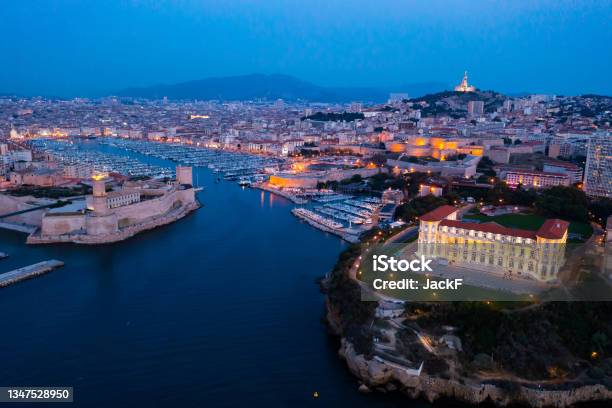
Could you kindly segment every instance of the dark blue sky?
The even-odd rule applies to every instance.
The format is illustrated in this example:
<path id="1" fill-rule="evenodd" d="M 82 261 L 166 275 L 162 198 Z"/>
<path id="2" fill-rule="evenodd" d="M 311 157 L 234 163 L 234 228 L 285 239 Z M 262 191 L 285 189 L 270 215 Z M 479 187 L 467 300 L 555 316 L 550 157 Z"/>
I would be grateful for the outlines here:
<path id="1" fill-rule="evenodd" d="M 293 75 L 320 85 L 347 86 L 369 86 L 432 81 L 454 84 L 460 80 L 464 69 L 468 70 L 473 83 L 480 88 L 509 92 L 541 92 L 563 94 L 598 93 L 612 95 L 612 2 L 605 0 L 498 1 L 322 0 L 218 0 L 148 1 L 81 0 L 11 1 L 0 1 L 0 56 L 0 92 L 68 96 L 107 92 L 127 87 L 176 82 L 207 77 L 256 73 L 279 73 Z"/>

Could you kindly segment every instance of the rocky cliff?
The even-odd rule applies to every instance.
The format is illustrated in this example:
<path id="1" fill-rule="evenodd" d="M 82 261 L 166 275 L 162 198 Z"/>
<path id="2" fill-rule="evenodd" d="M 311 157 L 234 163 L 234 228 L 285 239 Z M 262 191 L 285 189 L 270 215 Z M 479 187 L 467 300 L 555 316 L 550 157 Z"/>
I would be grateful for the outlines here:
<path id="1" fill-rule="evenodd" d="M 443 399 L 449 398 L 472 404 L 478 404 L 488 402 L 501 407 L 512 405 L 521 405 L 536 408 L 551 407 L 562 408 L 571 406 L 578 403 L 608 401 L 612 401 L 612 391 L 600 384 L 583 386 L 564 390 L 551 390 L 532 388 L 515 383 L 508 389 L 496 385 L 480 383 L 467 379 L 458 381 L 436 377 L 423 373 L 419 376 L 410 375 L 405 371 L 397 367 L 388 365 L 375 359 L 368 360 L 364 355 L 357 353 L 351 343 L 342 337 L 339 354 L 346 362 L 349 369 L 361 382 L 359 390 L 363 392 L 375 391 L 384 392 L 399 391 L 412 398 L 423 398 L 430 402 Z M 327 320 L 331 332 L 337 335 L 342 336 L 339 314 L 327 300 Z"/>

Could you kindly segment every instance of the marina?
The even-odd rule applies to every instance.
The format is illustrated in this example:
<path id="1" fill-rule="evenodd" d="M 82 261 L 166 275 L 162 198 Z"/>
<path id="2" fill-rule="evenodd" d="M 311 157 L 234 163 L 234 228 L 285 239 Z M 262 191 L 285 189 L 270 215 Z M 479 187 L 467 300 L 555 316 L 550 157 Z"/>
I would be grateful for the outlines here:
<path id="1" fill-rule="evenodd" d="M 110 138 L 99 142 L 118 148 L 186 165 L 210 168 L 215 173 L 219 173 L 224 179 L 232 181 L 251 182 L 263 181 L 267 178 L 268 174 L 279 170 L 285 160 L 281 158 L 261 156 L 240 152 L 234 152 L 194 145 L 189 145 L 174 143 L 156 143 Z"/>
<path id="2" fill-rule="evenodd" d="M 155 165 L 132 157 L 131 152 L 187 166 L 206 167 L 218 175 L 216 182 L 222 180 L 235 181 L 242 186 L 248 186 L 266 181 L 271 173 L 278 171 L 285 162 L 283 158 L 263 156 L 240 152 L 227 151 L 199 146 L 174 143 L 154 143 L 146 141 L 115 138 L 99 138 L 94 140 L 52 139 L 43 138 L 30 141 L 32 147 L 43 154 L 51 156 L 63 165 L 76 165 L 88 167 L 94 172 L 117 173 L 132 177 L 170 178 L 175 176 L 174 166 Z M 98 149 L 99 145 L 109 149 Z"/>
<path id="3" fill-rule="evenodd" d="M 55 260 L 49 260 L 47 261 L 39 262 L 35 264 L 20 268 L 4 273 L 0 274 L 0 287 L 5 287 L 21 281 L 35 277 L 49 272 L 64 265 L 63 261 Z"/>
<path id="4" fill-rule="evenodd" d="M 342 224 L 333 221 L 327 218 L 321 216 L 315 213 L 304 208 L 297 208 L 291 211 L 300 218 L 307 219 L 311 220 L 328 228 L 335 230 L 342 228 Z"/>
<path id="5" fill-rule="evenodd" d="M 119 173 L 134 177 L 150 177 L 160 179 L 173 177 L 175 172 L 171 163 L 208 169 L 212 174 L 214 184 L 218 183 L 222 180 L 232 181 L 242 187 L 252 187 L 273 193 L 290 200 L 296 204 L 309 206 L 302 210 L 292 213 L 302 219 L 307 219 L 310 224 L 324 231 L 331 232 L 351 241 L 376 224 L 374 217 L 382 205 L 379 197 L 362 197 L 339 193 L 330 190 L 310 188 L 275 188 L 266 182 L 271 174 L 275 173 L 287 166 L 287 159 L 234 151 L 228 151 L 204 146 L 144 141 L 109 137 L 96 139 L 92 141 L 37 139 L 31 142 L 36 149 L 55 158 L 64 165 L 80 163 L 90 167 L 95 171 Z M 194 185 L 200 185 L 196 174 Z M 154 158 L 153 162 L 145 158 Z"/>
<path id="6" fill-rule="evenodd" d="M 164 167 L 148 164 L 136 159 L 132 158 L 127 155 L 114 154 L 90 148 L 95 142 L 83 142 L 68 140 L 37 139 L 31 141 L 32 147 L 45 154 L 53 156 L 55 159 L 64 165 L 76 165 L 89 167 L 93 171 L 107 173 L 117 173 L 129 176 L 148 176 L 161 178 L 174 176 L 174 169 L 170 167 Z"/>
<path id="7" fill-rule="evenodd" d="M 343 224 L 331 218 L 322 215 L 318 213 L 302 207 L 292 209 L 292 214 L 314 227 L 325 232 L 328 232 L 333 234 L 339 236 L 346 241 L 351 243 L 358 242 L 360 231 L 350 228 L 345 228 Z"/>

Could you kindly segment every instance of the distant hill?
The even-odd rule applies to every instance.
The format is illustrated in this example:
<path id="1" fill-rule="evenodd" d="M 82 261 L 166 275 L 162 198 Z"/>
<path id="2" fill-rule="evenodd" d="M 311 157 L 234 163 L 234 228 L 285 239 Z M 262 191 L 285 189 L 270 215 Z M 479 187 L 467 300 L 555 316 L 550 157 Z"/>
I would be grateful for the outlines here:
<path id="1" fill-rule="evenodd" d="M 314 102 L 326 102 L 331 103 L 357 101 L 381 103 L 387 100 L 390 92 L 404 92 L 412 96 L 417 96 L 432 92 L 436 92 L 445 88 L 444 84 L 432 82 L 428 83 L 407 84 L 396 87 L 322 87 L 290 76 L 277 74 L 270 75 L 257 74 L 239 76 L 219 77 L 189 81 L 175 84 L 123 89 L 116 96 L 155 99 L 160 99 L 164 97 L 174 100 L 243 100 L 266 99 L 270 100 L 281 99 L 290 101 L 303 100 Z"/>
<path id="2" fill-rule="evenodd" d="M 466 114 L 468 101 L 484 101 L 484 111 L 487 113 L 494 112 L 508 97 L 497 92 L 476 90 L 475 92 L 465 92 L 445 91 L 426 95 L 409 100 L 414 103 L 421 103 L 425 102 L 427 106 L 421 109 L 421 114 L 426 117 L 445 115 L 453 117 L 462 117 Z"/>

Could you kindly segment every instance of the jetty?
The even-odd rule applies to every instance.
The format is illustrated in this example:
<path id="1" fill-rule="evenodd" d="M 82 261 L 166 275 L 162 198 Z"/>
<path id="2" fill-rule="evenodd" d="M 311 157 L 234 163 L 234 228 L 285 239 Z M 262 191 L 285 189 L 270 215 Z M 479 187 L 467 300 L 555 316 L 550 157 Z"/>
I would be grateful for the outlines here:
<path id="1" fill-rule="evenodd" d="M 64 262 L 57 260 L 48 260 L 24 267 L 16 269 L 12 271 L 0 274 L 0 287 L 5 287 L 23 280 L 31 278 L 50 272 L 55 269 L 63 266 Z"/>

